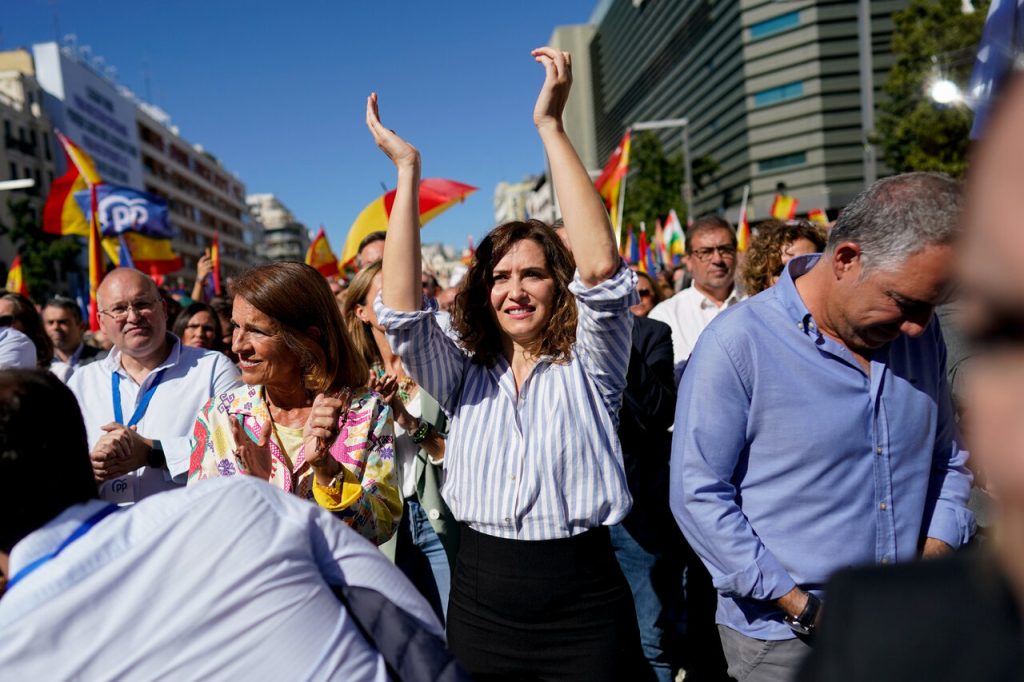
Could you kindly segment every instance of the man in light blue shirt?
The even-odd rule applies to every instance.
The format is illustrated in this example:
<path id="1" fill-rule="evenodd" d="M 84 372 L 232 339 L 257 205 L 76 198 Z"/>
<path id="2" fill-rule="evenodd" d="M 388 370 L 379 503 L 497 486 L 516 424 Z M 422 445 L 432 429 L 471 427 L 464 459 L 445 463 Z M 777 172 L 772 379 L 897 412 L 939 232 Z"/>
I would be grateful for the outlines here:
<path id="1" fill-rule="evenodd" d="M 719 593 L 717 618 L 731 676 L 752 682 L 790 680 L 807 649 L 807 635 L 814 631 L 824 584 L 832 573 L 847 566 L 901 561 L 948 552 L 970 540 L 975 521 L 966 507 L 971 477 L 964 465 L 968 454 L 958 445 L 945 376 L 945 350 L 932 308 L 949 297 L 960 200 L 957 184 L 943 175 L 914 173 L 881 180 L 852 201 L 833 228 L 825 253 L 791 260 L 776 286 L 720 315 L 700 337 L 683 376 L 678 400 L 672 458 L 671 505 L 685 536 L 708 567 Z"/>

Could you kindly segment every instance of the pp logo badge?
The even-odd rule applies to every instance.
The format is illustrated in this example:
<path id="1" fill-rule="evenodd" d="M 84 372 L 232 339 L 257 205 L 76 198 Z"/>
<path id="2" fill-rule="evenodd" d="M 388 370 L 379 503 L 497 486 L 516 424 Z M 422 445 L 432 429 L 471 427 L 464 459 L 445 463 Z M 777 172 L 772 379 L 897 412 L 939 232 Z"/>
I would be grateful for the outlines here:
<path id="1" fill-rule="evenodd" d="M 129 477 L 122 477 L 109 482 L 106 486 L 105 494 L 100 494 L 105 500 L 119 504 L 129 504 L 134 502 L 134 481 Z"/>
<path id="2" fill-rule="evenodd" d="M 114 228 L 118 234 L 125 231 L 147 223 L 150 218 L 146 200 L 142 198 L 132 199 L 122 196 L 111 194 L 100 200 L 98 206 L 100 214 L 107 217 L 107 225 Z"/>

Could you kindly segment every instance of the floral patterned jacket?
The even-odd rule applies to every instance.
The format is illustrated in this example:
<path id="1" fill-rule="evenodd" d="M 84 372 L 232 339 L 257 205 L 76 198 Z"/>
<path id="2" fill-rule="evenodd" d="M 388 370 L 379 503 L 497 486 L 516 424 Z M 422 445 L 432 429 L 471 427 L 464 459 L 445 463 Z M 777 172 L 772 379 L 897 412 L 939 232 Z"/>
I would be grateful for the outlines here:
<path id="1" fill-rule="evenodd" d="M 328 488 L 317 484 L 312 467 L 305 461 L 302 447 L 295 453 L 282 453 L 280 443 L 272 436 L 268 442 L 271 458 L 270 484 L 320 504 L 375 544 L 382 544 L 394 534 L 402 513 L 402 503 L 394 471 L 393 424 L 391 411 L 377 393 L 367 391 L 353 398 L 349 408 L 339 419 L 339 434 L 329 448 L 330 455 L 343 465 L 343 480 Z M 194 426 L 188 484 L 208 478 L 240 474 L 233 454 L 234 446 L 230 424 L 233 419 L 241 422 L 247 435 L 255 442 L 259 442 L 263 425 L 270 423 L 270 414 L 262 385 L 244 385 L 230 392 L 211 398 L 201 411 Z"/>

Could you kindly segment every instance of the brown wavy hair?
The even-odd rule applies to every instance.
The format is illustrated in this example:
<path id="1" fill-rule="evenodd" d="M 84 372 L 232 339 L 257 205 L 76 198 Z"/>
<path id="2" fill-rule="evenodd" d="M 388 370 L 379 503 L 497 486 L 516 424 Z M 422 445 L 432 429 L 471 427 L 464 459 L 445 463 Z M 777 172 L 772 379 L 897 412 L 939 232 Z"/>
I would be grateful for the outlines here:
<path id="1" fill-rule="evenodd" d="M 786 222 L 775 220 L 768 220 L 757 226 L 757 233 L 745 255 L 745 259 L 741 277 L 745 293 L 752 296 L 772 286 L 772 279 L 783 271 L 782 252 L 786 246 L 801 238 L 811 241 L 819 252 L 824 250 L 826 242 L 825 230 L 813 222 L 803 220 Z"/>
<path id="2" fill-rule="evenodd" d="M 251 268 L 233 283 L 233 294 L 241 297 L 258 310 L 273 319 L 286 345 L 298 358 L 302 369 L 305 388 L 312 393 L 332 393 L 347 387 L 365 386 L 369 370 L 361 354 L 356 351 L 347 333 L 336 301 L 325 278 L 315 269 L 302 263 L 282 261 Z M 308 333 L 311 327 L 320 332 L 316 335 Z"/>
<path id="3" fill-rule="evenodd" d="M 547 331 L 543 334 L 537 354 L 551 357 L 557 363 L 567 363 L 576 337 L 577 311 L 575 298 L 568 288 L 574 276 L 575 268 L 572 256 L 552 227 L 540 221 L 531 219 L 526 221 L 513 221 L 495 227 L 481 242 L 475 254 L 476 260 L 470 267 L 451 308 L 451 324 L 463 347 L 470 352 L 475 363 L 492 367 L 502 352 L 502 335 L 490 303 L 494 267 L 518 241 L 529 239 L 538 244 L 544 253 L 546 266 L 553 276 L 555 289 L 551 316 L 547 322 Z"/>
<path id="4" fill-rule="evenodd" d="M 381 361 L 381 357 L 370 325 L 362 321 L 356 314 L 355 309 L 357 305 L 372 305 L 374 301 L 368 301 L 367 296 L 372 285 L 374 279 L 381 271 L 383 261 L 377 261 L 363 267 L 350 283 L 343 296 L 341 313 L 345 323 L 349 337 L 356 351 L 361 355 L 368 366 Z"/>

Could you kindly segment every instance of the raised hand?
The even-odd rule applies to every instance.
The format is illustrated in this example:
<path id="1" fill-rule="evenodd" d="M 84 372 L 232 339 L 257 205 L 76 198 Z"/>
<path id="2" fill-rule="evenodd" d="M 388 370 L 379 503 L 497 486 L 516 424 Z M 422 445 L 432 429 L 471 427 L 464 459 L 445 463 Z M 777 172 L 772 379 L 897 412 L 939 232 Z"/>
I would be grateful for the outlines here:
<path id="1" fill-rule="evenodd" d="M 330 454 L 329 445 L 338 434 L 338 424 L 340 413 L 345 407 L 346 402 L 339 398 L 318 394 L 314 400 L 313 405 L 303 431 L 303 452 L 305 460 L 313 468 L 318 480 L 321 484 L 327 484 L 339 473 L 341 466 Z"/>
<path id="2" fill-rule="evenodd" d="M 562 128 L 562 117 L 569 95 L 572 82 L 571 57 L 569 53 L 545 47 L 530 51 L 536 61 L 545 67 L 545 80 L 537 99 L 533 115 L 534 123 L 538 128 L 549 127 Z"/>
<path id="3" fill-rule="evenodd" d="M 271 462 L 272 458 L 268 445 L 271 434 L 272 427 L 269 421 L 261 426 L 259 442 L 255 442 L 246 434 L 243 425 L 233 417 L 230 422 L 232 435 L 235 445 L 233 453 L 237 467 L 243 473 L 264 480 L 270 480 L 272 466 Z"/>
<path id="4" fill-rule="evenodd" d="M 377 94 L 372 92 L 367 100 L 366 123 L 377 145 L 392 161 L 398 167 L 419 166 L 420 158 L 418 150 L 399 136 L 392 130 L 385 128 L 380 119 Z"/>
<path id="5" fill-rule="evenodd" d="M 124 475 L 146 464 L 147 455 L 150 448 L 146 442 L 136 431 L 134 427 L 129 428 L 114 421 L 101 428 L 105 433 L 97 442 L 90 454 L 94 475 L 97 481 L 110 480 Z"/>
<path id="6" fill-rule="evenodd" d="M 197 280 L 204 280 L 213 270 L 213 261 L 208 248 L 197 262 Z"/>

